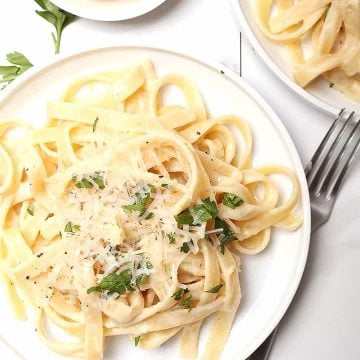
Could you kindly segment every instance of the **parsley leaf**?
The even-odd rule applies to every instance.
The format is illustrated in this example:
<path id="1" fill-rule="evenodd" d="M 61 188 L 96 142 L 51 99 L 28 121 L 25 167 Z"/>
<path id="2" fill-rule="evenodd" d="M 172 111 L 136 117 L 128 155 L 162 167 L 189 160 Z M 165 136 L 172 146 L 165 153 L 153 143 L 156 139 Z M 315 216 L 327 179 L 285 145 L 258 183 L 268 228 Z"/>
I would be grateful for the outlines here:
<path id="1" fill-rule="evenodd" d="M 87 289 L 87 293 L 89 294 L 93 292 L 99 292 L 108 291 L 108 294 L 111 295 L 115 293 L 121 295 L 128 291 L 133 293 L 136 289 L 131 283 L 132 275 L 131 270 L 127 269 L 119 273 L 118 275 L 116 270 L 112 273 L 104 277 L 100 283 L 96 286 Z"/>
<path id="2" fill-rule="evenodd" d="M 47 0 L 34 0 L 43 10 L 36 10 L 36 13 L 55 27 L 55 32 L 52 33 L 52 36 L 55 48 L 55 52 L 57 55 L 60 51 L 60 47 L 62 32 L 64 28 L 76 19 L 76 16 L 65 11 L 61 9 Z"/>
<path id="3" fill-rule="evenodd" d="M 180 249 L 181 252 L 188 253 L 190 250 L 189 244 L 193 241 L 191 240 L 188 242 L 184 242 Z"/>
<path id="4" fill-rule="evenodd" d="M 190 296 L 182 301 L 179 305 L 185 309 L 189 309 L 189 313 L 190 312 L 192 307 L 191 306 L 192 298 L 191 294 Z"/>
<path id="5" fill-rule="evenodd" d="M 145 274 L 137 276 L 135 280 L 135 285 L 132 281 L 132 273 L 130 269 L 126 269 L 117 274 L 118 270 L 104 277 L 100 283 L 96 286 L 87 289 L 87 293 L 89 294 L 93 292 L 102 292 L 107 291 L 108 295 L 116 294 L 121 295 L 127 292 L 135 292 L 137 287 L 148 279 L 150 276 Z M 147 268 L 151 268 L 152 266 L 150 262 L 147 262 Z"/>
<path id="6" fill-rule="evenodd" d="M 172 297 L 173 298 L 177 301 L 181 300 L 181 299 L 185 294 L 189 292 L 189 289 L 187 288 L 184 289 L 182 288 L 180 289 L 173 294 Z"/>
<path id="7" fill-rule="evenodd" d="M 95 183 L 96 183 L 101 190 L 103 190 L 106 186 L 103 174 L 101 172 L 97 171 L 93 175 L 83 176 L 79 181 L 77 176 L 73 176 L 72 179 L 75 183 L 76 188 L 85 188 L 89 189 L 94 187 L 94 185 L 91 181 L 87 180 L 90 179 Z"/>
<path id="8" fill-rule="evenodd" d="M 178 214 L 175 219 L 179 224 L 188 225 L 192 225 L 192 224 L 194 220 L 192 215 L 189 209 L 185 209 L 185 210 Z"/>
<path id="9" fill-rule="evenodd" d="M 216 286 L 207 291 L 204 292 L 211 293 L 218 293 L 219 291 L 223 286 L 223 284 L 220 284 Z"/>
<path id="10" fill-rule="evenodd" d="M 175 233 L 173 232 L 171 233 L 166 234 L 167 239 L 168 237 L 169 243 L 170 244 L 174 244 L 176 241 Z"/>
<path id="11" fill-rule="evenodd" d="M 141 336 L 137 336 L 136 338 L 135 336 L 134 343 L 135 341 L 135 346 L 138 346 L 139 342 L 140 342 Z"/>
<path id="12" fill-rule="evenodd" d="M 147 209 L 150 198 L 152 186 L 148 185 L 149 189 L 149 190 L 143 192 L 145 193 L 136 192 L 134 196 L 132 196 L 132 203 L 133 204 L 121 206 L 127 213 L 136 212 L 136 211 L 140 212 L 140 216 L 144 215 Z M 151 213 L 144 218 L 148 219 L 152 217 L 154 215 Z"/>
<path id="13" fill-rule="evenodd" d="M 26 210 L 29 215 L 34 216 L 34 208 L 32 204 L 30 204 Z"/>
<path id="14" fill-rule="evenodd" d="M 217 207 L 215 201 L 210 200 L 210 198 L 205 198 L 207 199 L 202 200 L 202 204 L 196 205 L 194 207 L 186 209 L 180 213 L 176 216 L 176 220 L 179 224 L 188 225 L 199 225 L 199 221 L 201 223 L 207 222 L 208 220 L 215 219 L 218 213 Z"/>
<path id="15" fill-rule="evenodd" d="M 5 66 L 0 66 L 0 75 L 3 77 L 0 79 L 0 83 L 7 83 L 3 88 L 14 80 L 20 75 L 32 67 L 33 65 L 24 55 L 18 52 L 15 52 L 7 54 L 7 61 L 13 65 Z"/>
<path id="16" fill-rule="evenodd" d="M 96 130 L 97 124 L 99 120 L 99 116 L 98 118 L 97 116 L 93 124 L 92 131 L 95 132 Z"/>
<path id="17" fill-rule="evenodd" d="M 221 251 L 223 255 L 225 251 L 225 246 L 231 242 L 232 241 L 237 240 L 237 238 L 231 230 L 227 223 L 219 218 L 220 217 L 216 217 L 215 222 L 215 228 L 218 229 L 223 229 L 223 232 L 219 235 L 218 239 L 220 243 Z"/>
<path id="18" fill-rule="evenodd" d="M 71 223 L 73 222 L 68 222 L 65 226 L 64 230 L 65 232 L 74 234 L 76 230 L 77 231 L 80 231 L 80 226 L 76 224 Z"/>
<path id="19" fill-rule="evenodd" d="M 225 193 L 223 199 L 223 204 L 228 207 L 232 209 L 234 209 L 237 207 L 238 207 L 244 203 L 243 199 L 240 197 L 234 194 L 230 193 Z"/>

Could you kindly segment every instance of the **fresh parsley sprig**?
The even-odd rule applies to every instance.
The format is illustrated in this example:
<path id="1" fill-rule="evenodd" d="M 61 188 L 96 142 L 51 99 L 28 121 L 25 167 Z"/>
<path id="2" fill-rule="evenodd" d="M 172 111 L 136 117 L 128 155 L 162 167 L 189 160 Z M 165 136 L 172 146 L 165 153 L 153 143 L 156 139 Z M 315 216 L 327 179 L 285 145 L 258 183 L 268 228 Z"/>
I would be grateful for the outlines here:
<path id="1" fill-rule="evenodd" d="M 32 67 L 33 65 L 24 55 L 18 52 L 13 52 L 6 55 L 7 60 L 11 65 L 4 66 L 0 66 L 0 75 L 3 77 L 0 79 L 0 83 L 7 83 L 4 87 L 10 83 L 14 80 L 19 76 Z"/>
<path id="2" fill-rule="evenodd" d="M 176 241 L 176 235 L 173 231 L 172 233 L 167 233 L 166 236 L 168 238 L 169 242 L 169 244 L 174 244 Z"/>
<path id="3" fill-rule="evenodd" d="M 64 231 L 67 233 L 69 233 L 73 234 L 77 231 L 80 231 L 80 225 L 74 224 L 72 222 L 68 222 L 65 226 Z"/>
<path id="4" fill-rule="evenodd" d="M 218 213 L 217 207 L 215 201 L 210 200 L 210 198 L 205 198 L 207 199 L 202 200 L 202 204 L 196 205 L 194 207 L 186 209 L 180 213 L 176 216 L 176 220 L 179 224 L 186 225 L 193 225 L 195 226 L 208 221 L 208 220 L 215 219 Z"/>
<path id="5" fill-rule="evenodd" d="M 141 336 L 137 336 L 134 338 L 134 342 L 135 346 L 139 346 L 138 345 L 141 339 Z"/>
<path id="6" fill-rule="evenodd" d="M 140 216 L 143 216 L 147 210 L 147 209 L 149 205 L 152 188 L 152 186 L 148 184 L 148 188 L 146 191 L 144 187 L 144 192 L 136 192 L 132 197 L 132 204 L 122 206 L 122 207 L 126 213 L 130 213 L 138 211 L 140 214 Z M 153 215 L 152 213 L 148 213 L 145 218 L 146 219 L 150 219 Z"/>
<path id="7" fill-rule="evenodd" d="M 29 215 L 34 216 L 34 208 L 33 204 L 30 204 L 27 208 L 26 210 Z"/>
<path id="8" fill-rule="evenodd" d="M 234 209 L 238 207 L 244 203 L 243 199 L 240 197 L 232 193 L 225 193 L 223 199 L 223 204 L 228 207 L 232 209 Z"/>
<path id="9" fill-rule="evenodd" d="M 219 291 L 223 286 L 223 284 L 220 284 L 214 287 L 209 290 L 208 290 L 204 292 L 211 293 L 218 293 Z"/>
<path id="10" fill-rule="evenodd" d="M 72 180 L 77 188 L 84 188 L 88 189 L 94 187 L 94 185 L 90 180 L 89 182 L 88 178 L 92 180 L 94 183 L 98 185 L 99 189 L 103 190 L 104 189 L 106 185 L 105 180 L 103 175 L 104 174 L 99 171 L 98 171 L 93 174 L 86 177 L 84 176 L 79 180 L 77 176 L 72 176 Z"/>
<path id="11" fill-rule="evenodd" d="M 190 245 L 193 245 L 193 243 L 191 239 L 189 242 L 184 242 L 181 247 L 180 250 L 181 252 L 188 253 L 190 250 Z"/>
<path id="12" fill-rule="evenodd" d="M 218 217 L 216 217 L 215 222 L 215 228 L 218 229 L 223 229 L 222 233 L 218 236 L 218 239 L 220 243 L 221 253 L 224 254 L 225 252 L 225 246 L 229 244 L 231 241 L 238 240 L 230 228 L 227 223 Z"/>
<path id="13" fill-rule="evenodd" d="M 52 33 L 52 36 L 55 48 L 55 52 L 57 55 L 60 51 L 60 46 L 62 34 L 63 29 L 72 22 L 76 19 L 76 16 L 65 11 L 61 9 L 47 0 L 34 0 L 43 10 L 36 10 L 36 13 L 55 27 L 55 32 Z"/>
<path id="14" fill-rule="evenodd" d="M 185 294 L 189 292 L 189 289 L 187 288 L 181 288 L 173 294 L 172 297 L 173 298 L 177 301 L 181 300 L 181 299 Z"/>
<path id="15" fill-rule="evenodd" d="M 188 312 L 190 312 L 192 308 L 192 295 L 188 296 L 190 297 L 184 299 L 184 300 L 179 303 L 179 305 L 185 309 L 188 309 Z"/>
<path id="16" fill-rule="evenodd" d="M 132 273 L 130 269 L 126 269 L 117 274 L 117 270 L 110 274 L 104 277 L 100 283 L 96 286 L 87 289 L 87 293 L 90 294 L 93 292 L 103 292 L 107 291 L 108 295 L 116 294 L 121 295 L 127 292 L 135 292 L 139 285 L 143 283 L 148 279 L 148 275 L 141 275 L 137 276 L 135 280 L 135 284 L 132 283 Z M 147 265 L 149 269 L 150 263 Z"/>

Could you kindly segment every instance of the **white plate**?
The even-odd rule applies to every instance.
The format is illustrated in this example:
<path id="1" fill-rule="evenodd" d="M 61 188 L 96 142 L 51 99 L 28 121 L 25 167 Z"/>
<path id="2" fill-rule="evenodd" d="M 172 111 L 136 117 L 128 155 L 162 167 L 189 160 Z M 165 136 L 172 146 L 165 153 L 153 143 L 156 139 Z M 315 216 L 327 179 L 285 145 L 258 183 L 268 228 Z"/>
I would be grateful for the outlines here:
<path id="1" fill-rule="evenodd" d="M 329 114 L 333 117 L 337 115 L 342 107 L 351 110 L 360 111 L 360 103 L 352 100 L 333 88 L 330 88 L 329 83 L 325 79 L 319 78 L 304 89 L 297 84 L 293 79 L 291 65 L 283 46 L 272 42 L 263 35 L 256 22 L 256 18 L 254 9 L 255 1 L 237 0 L 231 0 L 236 14 L 239 19 L 241 28 L 245 33 L 251 44 L 267 65 L 280 79 L 298 95 L 309 102 L 315 107 Z"/>
<path id="2" fill-rule="evenodd" d="M 49 65 L 39 69 L 33 69 L 10 85 L 0 103 L 0 118 L 17 117 L 38 126 L 44 122 L 46 115 L 46 103 L 49 99 L 58 98 L 62 91 L 73 79 L 86 74 L 118 67 L 132 59 L 147 57 L 153 61 L 159 74 L 178 72 L 192 79 L 199 88 L 205 99 L 211 114 L 216 115 L 233 113 L 241 115 L 250 124 L 254 138 L 254 165 L 275 162 L 294 169 L 300 181 L 302 194 L 299 210 L 304 216 L 304 225 L 294 233 L 274 229 L 271 244 L 265 252 L 257 256 L 244 256 L 241 275 L 243 298 L 222 358 L 227 359 L 243 359 L 253 352 L 274 328 L 282 317 L 291 301 L 298 286 L 306 261 L 309 242 L 310 226 L 310 216 L 308 192 L 301 162 L 291 139 L 280 120 L 260 96 L 241 79 L 229 70 L 219 65 L 205 63 L 187 56 L 164 50 L 138 47 L 117 47 L 93 50 L 57 60 Z M 23 322 L 15 321 L 3 293 L 0 293 L 0 309 L 1 307 L 0 335 L 27 359 L 48 359 L 51 352 L 41 342 L 34 331 L 34 326 L 31 321 Z M 177 338 L 155 350 L 147 351 L 136 348 L 126 337 L 114 337 L 106 343 L 106 359 L 118 359 L 125 353 L 127 359 L 136 359 L 143 358 L 160 360 L 174 359 L 177 353 Z M 201 331 L 200 350 L 201 355 L 206 340 L 207 326 Z M 63 359 L 58 354 L 52 354 L 50 359 Z M 288 184 L 280 181 L 280 186 L 286 189 Z"/>
<path id="3" fill-rule="evenodd" d="M 137 17 L 151 11 L 159 6 L 167 0 L 52 0 L 52 2 L 62 9 L 67 11 L 80 17 L 102 21 L 119 21 Z"/>

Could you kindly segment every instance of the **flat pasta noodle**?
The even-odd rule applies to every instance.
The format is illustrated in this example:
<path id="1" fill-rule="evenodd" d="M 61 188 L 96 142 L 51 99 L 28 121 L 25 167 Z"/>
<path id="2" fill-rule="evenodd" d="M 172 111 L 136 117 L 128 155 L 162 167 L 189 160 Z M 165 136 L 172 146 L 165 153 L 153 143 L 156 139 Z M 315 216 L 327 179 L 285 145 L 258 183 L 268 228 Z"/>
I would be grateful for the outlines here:
<path id="1" fill-rule="evenodd" d="M 305 87 L 320 76 L 324 77 L 338 90 L 356 101 L 360 101 L 360 0 L 256 0 L 255 6 L 259 26 L 265 36 L 276 43 L 282 44 L 287 50 L 291 61 L 293 65 L 294 79 L 300 86 Z"/>
<path id="2" fill-rule="evenodd" d="M 11 303 L 19 318 L 25 318 L 24 299 L 36 308 L 37 315 L 36 326 L 41 339 L 53 350 L 62 354 L 94 360 L 103 358 L 104 337 L 126 334 L 138 346 L 151 349 L 160 346 L 178 333 L 181 337 L 180 351 L 183 357 L 196 357 L 198 353 L 198 340 L 203 321 L 212 315 L 211 337 L 203 359 L 219 357 L 228 337 L 241 297 L 238 273 L 240 269 L 240 253 L 255 254 L 265 249 L 270 240 L 271 226 L 294 230 L 301 225 L 302 217 L 295 213 L 300 198 L 300 188 L 295 175 L 288 169 L 274 164 L 252 168 L 252 139 L 249 125 L 237 115 L 210 118 L 199 92 L 189 79 L 174 73 L 158 79 L 150 60 L 142 60 L 134 63 L 123 69 L 90 75 L 74 81 L 65 91 L 62 98 L 48 102 L 48 120 L 44 128 L 34 129 L 18 120 L 6 120 L 0 123 L 0 267 Z M 270 178 L 273 173 L 287 177 L 293 188 L 289 198 L 281 201 L 278 190 Z M 167 85 L 176 86 L 184 95 L 185 105 L 167 104 L 163 97 Z M 46 319 L 74 338 L 73 342 L 60 342 L 44 324 Z M 14 137 L 13 129 L 20 129 L 23 135 Z M 235 133 L 242 138 L 241 144 L 236 140 Z"/>

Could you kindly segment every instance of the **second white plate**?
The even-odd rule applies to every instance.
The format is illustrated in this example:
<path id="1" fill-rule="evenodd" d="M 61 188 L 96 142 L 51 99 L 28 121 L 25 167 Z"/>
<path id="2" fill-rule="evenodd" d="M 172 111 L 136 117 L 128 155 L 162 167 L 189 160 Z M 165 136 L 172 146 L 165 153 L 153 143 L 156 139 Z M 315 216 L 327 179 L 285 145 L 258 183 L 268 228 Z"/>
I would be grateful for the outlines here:
<path id="1" fill-rule="evenodd" d="M 52 0 L 52 2 L 61 8 L 80 17 L 102 21 L 117 21 L 124 20 L 140 16 L 151 11 L 159 6 L 167 0 Z"/>
<path id="2" fill-rule="evenodd" d="M 290 88 L 298 95 L 310 103 L 317 108 L 333 117 L 338 115 L 339 112 L 343 107 L 350 111 L 360 111 L 360 103 L 350 99 L 338 91 L 330 87 L 328 82 L 324 79 L 318 79 L 312 83 L 305 89 L 296 84 L 293 79 L 291 66 L 286 53 L 282 46 L 272 42 L 263 35 L 256 22 L 254 7 L 255 1 L 231 0 L 236 14 L 240 22 L 240 26 L 254 48 L 271 70 Z"/>

